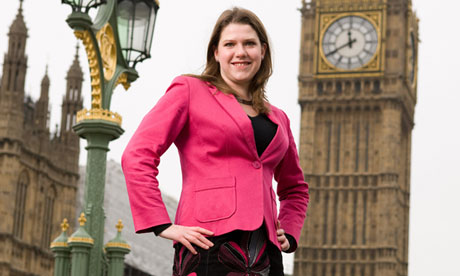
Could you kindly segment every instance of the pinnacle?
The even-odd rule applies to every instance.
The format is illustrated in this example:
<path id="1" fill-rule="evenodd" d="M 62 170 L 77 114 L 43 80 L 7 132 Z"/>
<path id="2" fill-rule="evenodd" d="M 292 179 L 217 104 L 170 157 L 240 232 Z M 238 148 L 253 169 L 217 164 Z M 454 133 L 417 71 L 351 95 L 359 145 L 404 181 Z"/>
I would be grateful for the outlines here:
<path id="1" fill-rule="evenodd" d="M 27 35 L 27 28 L 25 24 L 23 14 L 22 15 L 23 7 L 22 9 L 23 4 L 23 0 L 20 0 L 20 4 L 17 15 L 10 28 L 10 34 L 16 33 L 14 34 L 22 34 Z"/>
<path id="2" fill-rule="evenodd" d="M 50 81 L 48 75 L 48 65 L 46 65 L 46 69 L 44 77 L 43 76 L 42 81 L 41 83 L 43 87 L 43 85 L 47 85 L 49 86 Z"/>
<path id="3" fill-rule="evenodd" d="M 69 69 L 68 74 L 68 76 L 71 76 L 82 77 L 83 73 L 81 67 L 79 63 L 79 46 L 77 42 L 76 48 L 76 52 L 74 58 L 73 63 Z"/>

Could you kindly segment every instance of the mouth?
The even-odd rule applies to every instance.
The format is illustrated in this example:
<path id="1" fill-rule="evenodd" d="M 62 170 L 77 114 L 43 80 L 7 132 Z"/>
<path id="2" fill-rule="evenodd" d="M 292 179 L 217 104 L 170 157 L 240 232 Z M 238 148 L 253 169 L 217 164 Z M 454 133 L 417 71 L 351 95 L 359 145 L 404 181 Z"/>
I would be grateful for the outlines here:
<path id="1" fill-rule="evenodd" d="M 251 62 L 245 61 L 240 61 L 238 62 L 232 62 L 231 64 L 237 67 L 242 67 L 247 66 L 251 64 Z"/>

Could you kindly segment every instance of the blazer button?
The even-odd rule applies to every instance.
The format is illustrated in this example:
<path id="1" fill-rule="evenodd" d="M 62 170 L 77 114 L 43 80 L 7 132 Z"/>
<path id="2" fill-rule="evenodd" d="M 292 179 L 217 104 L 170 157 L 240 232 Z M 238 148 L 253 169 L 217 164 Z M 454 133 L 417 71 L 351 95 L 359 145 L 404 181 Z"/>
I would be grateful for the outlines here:
<path id="1" fill-rule="evenodd" d="M 259 169 L 261 167 L 261 163 L 258 161 L 254 161 L 252 164 L 254 168 Z"/>

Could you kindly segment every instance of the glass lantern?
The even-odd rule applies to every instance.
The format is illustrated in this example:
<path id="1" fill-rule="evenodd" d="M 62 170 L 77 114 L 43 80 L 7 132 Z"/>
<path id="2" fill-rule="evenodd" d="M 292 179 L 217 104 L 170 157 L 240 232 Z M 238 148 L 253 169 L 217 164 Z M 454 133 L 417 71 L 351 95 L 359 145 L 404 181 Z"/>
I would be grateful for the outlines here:
<path id="1" fill-rule="evenodd" d="M 150 51 L 157 12 L 159 8 L 158 2 L 154 0 L 118 0 L 117 18 L 120 43 L 123 55 L 127 62 L 129 67 L 134 68 L 136 64 L 150 57 Z"/>

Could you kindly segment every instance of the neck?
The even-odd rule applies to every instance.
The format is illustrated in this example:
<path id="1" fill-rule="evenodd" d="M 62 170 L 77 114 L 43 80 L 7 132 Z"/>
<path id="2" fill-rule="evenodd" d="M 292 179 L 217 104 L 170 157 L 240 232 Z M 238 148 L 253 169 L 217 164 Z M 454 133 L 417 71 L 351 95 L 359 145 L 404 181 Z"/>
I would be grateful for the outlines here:
<path id="1" fill-rule="evenodd" d="M 246 86 L 230 85 L 230 88 L 232 88 L 239 98 L 246 100 L 252 100 L 252 96 L 250 94 L 248 90 L 248 87 Z"/>
<path id="2" fill-rule="evenodd" d="M 252 100 L 252 95 L 250 95 L 249 90 L 249 83 L 237 83 L 233 82 L 225 77 L 226 76 L 221 75 L 221 76 L 223 80 L 236 94 L 239 98 L 247 100 Z"/>

